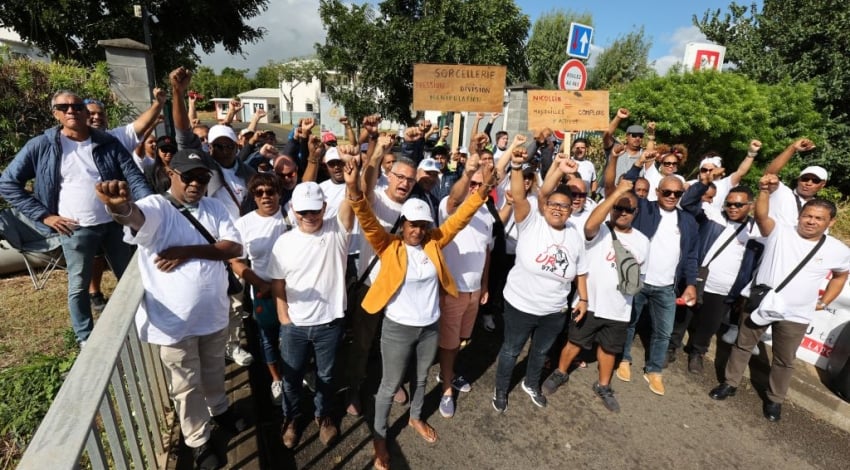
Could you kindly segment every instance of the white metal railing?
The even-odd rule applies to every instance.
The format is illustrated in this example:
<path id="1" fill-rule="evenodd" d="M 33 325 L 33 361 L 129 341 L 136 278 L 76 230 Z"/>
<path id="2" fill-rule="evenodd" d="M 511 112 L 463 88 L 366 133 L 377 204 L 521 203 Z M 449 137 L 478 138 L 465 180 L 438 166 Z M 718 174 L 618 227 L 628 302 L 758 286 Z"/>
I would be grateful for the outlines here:
<path id="1" fill-rule="evenodd" d="M 166 447 L 163 443 L 168 436 L 173 416 L 168 398 L 164 372 L 157 347 L 139 341 L 133 319 L 144 292 L 135 256 L 128 266 L 85 346 L 81 351 L 24 454 L 17 469 L 58 470 L 79 468 L 85 458 L 92 468 L 143 469 L 164 468 L 167 460 Z"/>

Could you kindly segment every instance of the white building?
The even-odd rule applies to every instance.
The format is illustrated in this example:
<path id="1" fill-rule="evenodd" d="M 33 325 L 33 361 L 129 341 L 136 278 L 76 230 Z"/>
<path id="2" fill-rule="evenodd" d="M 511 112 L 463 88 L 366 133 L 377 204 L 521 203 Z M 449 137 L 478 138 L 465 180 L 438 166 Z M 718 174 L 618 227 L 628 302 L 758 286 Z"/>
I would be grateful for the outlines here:
<path id="1" fill-rule="evenodd" d="M 260 123 L 280 123 L 280 106 L 281 98 L 279 89 L 271 88 L 260 88 L 237 94 L 243 106 L 241 113 L 243 122 L 250 122 L 255 112 L 260 109 L 265 110 L 267 115 L 259 120 Z"/>
<path id="2" fill-rule="evenodd" d="M 50 60 L 49 55 L 32 45 L 26 42 L 14 31 L 8 28 L 0 27 L 0 47 L 8 47 L 10 52 L 13 57 L 27 57 L 33 60 L 47 62 Z"/>

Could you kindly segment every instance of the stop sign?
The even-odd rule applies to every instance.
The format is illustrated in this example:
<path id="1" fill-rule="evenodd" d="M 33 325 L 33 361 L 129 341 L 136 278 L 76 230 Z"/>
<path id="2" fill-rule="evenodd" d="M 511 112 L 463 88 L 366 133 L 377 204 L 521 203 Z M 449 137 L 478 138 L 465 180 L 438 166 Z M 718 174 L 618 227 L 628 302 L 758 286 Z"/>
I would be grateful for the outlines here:
<path id="1" fill-rule="evenodd" d="M 562 67 L 559 72 L 558 79 L 558 86 L 560 90 L 584 90 L 587 80 L 587 71 L 584 64 L 579 59 L 569 59 Z"/>

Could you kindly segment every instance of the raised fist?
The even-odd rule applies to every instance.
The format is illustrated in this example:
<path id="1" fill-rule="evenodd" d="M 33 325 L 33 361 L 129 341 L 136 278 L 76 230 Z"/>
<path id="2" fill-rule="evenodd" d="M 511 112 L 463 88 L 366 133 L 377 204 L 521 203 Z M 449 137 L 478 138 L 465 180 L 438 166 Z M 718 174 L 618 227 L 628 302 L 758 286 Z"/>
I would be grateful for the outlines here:
<path id="1" fill-rule="evenodd" d="M 809 139 L 804 138 L 800 139 L 793 143 L 795 150 L 799 152 L 807 152 L 812 150 L 816 147 L 813 141 Z"/>
<path id="2" fill-rule="evenodd" d="M 619 108 L 617 112 L 617 117 L 621 119 L 627 119 L 630 115 L 630 111 L 626 108 Z"/>
<path id="3" fill-rule="evenodd" d="M 759 152 L 762 146 L 762 143 L 758 140 L 755 140 L 755 139 L 750 142 L 748 152 L 755 153 Z"/>

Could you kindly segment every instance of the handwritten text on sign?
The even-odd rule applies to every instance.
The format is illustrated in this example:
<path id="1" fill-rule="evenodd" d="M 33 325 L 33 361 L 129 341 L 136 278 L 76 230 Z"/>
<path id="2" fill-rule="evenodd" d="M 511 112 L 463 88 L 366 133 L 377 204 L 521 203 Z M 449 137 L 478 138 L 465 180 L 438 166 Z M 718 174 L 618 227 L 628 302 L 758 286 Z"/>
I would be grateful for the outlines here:
<path id="1" fill-rule="evenodd" d="M 609 98 L 608 91 L 572 91 L 528 90 L 528 128 L 533 129 L 541 129 L 545 127 L 552 129 L 561 129 L 570 131 L 587 130 L 605 130 L 608 126 Z"/>
<path id="2" fill-rule="evenodd" d="M 416 110 L 491 112 L 501 112 L 503 108 L 503 101 L 506 78 L 506 67 L 444 64 L 415 64 L 413 78 L 414 84 L 413 105 Z"/>

